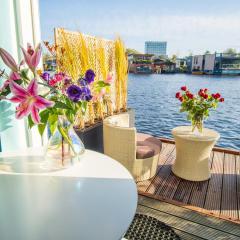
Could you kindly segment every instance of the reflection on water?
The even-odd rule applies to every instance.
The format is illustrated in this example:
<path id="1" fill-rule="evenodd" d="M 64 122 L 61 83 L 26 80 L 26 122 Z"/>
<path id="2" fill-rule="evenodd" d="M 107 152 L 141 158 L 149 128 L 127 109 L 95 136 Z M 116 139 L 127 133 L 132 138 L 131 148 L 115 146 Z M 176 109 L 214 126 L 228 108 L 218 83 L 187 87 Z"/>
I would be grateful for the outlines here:
<path id="1" fill-rule="evenodd" d="M 222 104 L 219 104 L 219 108 L 214 112 L 212 112 L 209 118 L 204 124 L 207 127 L 218 131 L 222 135 L 217 145 L 224 147 L 238 149 L 240 149 L 240 76 L 235 76 L 231 77 L 227 76 L 200 76 L 183 74 L 143 75 L 139 75 L 129 74 L 129 88 L 128 103 L 129 107 L 135 108 L 136 114 L 136 126 L 139 132 L 146 132 L 156 136 L 171 137 L 172 139 L 171 129 L 177 126 L 190 124 L 186 119 L 185 114 L 179 113 L 180 104 L 175 97 L 175 94 L 181 86 L 185 85 L 189 87 L 192 91 L 196 92 L 201 88 L 209 88 L 210 92 L 221 92 L 226 101 Z"/>

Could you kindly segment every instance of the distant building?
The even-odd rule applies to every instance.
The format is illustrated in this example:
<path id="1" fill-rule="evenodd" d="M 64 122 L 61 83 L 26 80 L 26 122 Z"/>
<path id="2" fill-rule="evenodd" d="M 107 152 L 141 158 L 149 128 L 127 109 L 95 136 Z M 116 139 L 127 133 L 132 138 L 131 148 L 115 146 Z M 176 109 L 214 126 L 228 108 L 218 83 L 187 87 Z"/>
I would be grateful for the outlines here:
<path id="1" fill-rule="evenodd" d="M 167 42 L 159 41 L 146 41 L 145 44 L 145 53 L 148 54 L 153 54 L 157 56 L 166 55 L 167 55 Z"/>
<path id="2" fill-rule="evenodd" d="M 172 61 L 167 58 L 161 57 L 157 57 L 157 58 L 155 57 L 153 61 L 154 67 L 154 72 L 159 73 L 175 73 L 176 71 L 176 63 Z"/>
<path id="3" fill-rule="evenodd" d="M 204 67 L 204 55 L 195 55 L 194 57 L 193 55 L 192 64 L 192 72 L 202 72 Z"/>
<path id="4" fill-rule="evenodd" d="M 192 56 L 188 56 L 187 58 L 186 56 L 186 71 L 187 73 L 191 73 L 192 71 L 192 61 L 193 57 Z"/>
<path id="5" fill-rule="evenodd" d="M 216 58 L 215 54 L 205 54 L 204 57 L 204 68 L 203 70 L 205 74 L 214 74 L 215 72 L 215 62 Z"/>
<path id="6" fill-rule="evenodd" d="M 186 71 L 187 67 L 187 60 L 184 58 L 177 58 L 175 62 L 176 67 L 175 65 L 176 71 L 180 72 L 178 71 Z"/>
<path id="7" fill-rule="evenodd" d="M 128 56 L 129 66 L 129 72 L 132 73 L 153 73 L 153 65 L 152 60 L 154 55 L 152 54 L 132 54 Z"/>
<path id="8" fill-rule="evenodd" d="M 221 74 L 232 75 L 240 75 L 240 55 L 238 54 L 217 53 L 216 53 L 215 56 L 215 72 L 217 73 L 221 72 Z"/>
<path id="9" fill-rule="evenodd" d="M 197 55 L 190 57 L 188 57 L 189 59 L 189 65 L 188 62 L 188 58 L 187 61 L 187 65 L 189 69 L 190 59 L 191 58 L 191 72 L 194 74 L 213 74 L 240 75 L 240 55 L 238 54 L 215 53 L 213 54 Z"/>

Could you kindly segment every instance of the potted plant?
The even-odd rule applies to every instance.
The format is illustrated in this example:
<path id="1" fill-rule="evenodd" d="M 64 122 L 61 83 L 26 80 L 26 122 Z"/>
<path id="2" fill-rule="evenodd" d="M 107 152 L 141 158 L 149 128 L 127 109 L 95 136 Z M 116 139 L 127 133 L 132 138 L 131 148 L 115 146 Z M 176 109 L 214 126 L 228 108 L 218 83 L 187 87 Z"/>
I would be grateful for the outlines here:
<path id="1" fill-rule="evenodd" d="M 187 114 L 187 120 L 191 121 L 192 127 L 192 129 L 193 133 L 196 129 L 199 133 L 202 133 L 203 129 L 203 121 L 209 117 L 210 111 L 212 109 L 216 109 L 218 105 L 219 102 L 224 102 L 224 98 L 221 97 L 220 93 L 211 94 L 207 88 L 198 90 L 198 94 L 194 94 L 190 92 L 190 91 L 186 86 L 182 86 L 181 91 L 176 93 L 176 97 L 181 103 L 180 113 L 181 112 L 186 112 Z"/>
<path id="2" fill-rule="evenodd" d="M 19 119 L 27 117 L 29 129 L 37 125 L 40 134 L 42 135 L 47 127 L 51 136 L 48 143 L 46 154 L 47 163 L 46 168 L 55 169 L 65 167 L 77 160 L 84 151 L 84 146 L 72 127 L 79 118 L 83 118 L 88 107 L 88 103 L 95 98 L 101 97 L 110 85 L 108 81 L 94 81 L 95 73 L 91 69 L 87 70 L 84 76 L 81 76 L 77 79 L 71 79 L 68 75 L 63 72 L 59 72 L 52 74 L 45 72 L 38 71 L 37 68 L 41 58 L 41 48 L 40 43 L 34 50 L 30 44 L 26 49 L 22 48 L 24 59 L 20 64 L 17 64 L 12 56 L 5 50 L 0 47 L 0 56 L 4 62 L 11 70 L 10 74 L 3 73 L 2 75 L 6 80 L 0 90 L 0 101 L 9 101 L 17 104 L 15 116 Z"/>

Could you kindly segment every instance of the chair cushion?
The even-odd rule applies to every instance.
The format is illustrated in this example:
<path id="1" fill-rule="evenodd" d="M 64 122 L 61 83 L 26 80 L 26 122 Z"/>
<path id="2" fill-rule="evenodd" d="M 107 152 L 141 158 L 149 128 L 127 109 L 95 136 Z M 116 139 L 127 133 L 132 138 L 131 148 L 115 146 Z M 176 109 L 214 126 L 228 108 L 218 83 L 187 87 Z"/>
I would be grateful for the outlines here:
<path id="1" fill-rule="evenodd" d="M 137 146 L 136 157 L 138 159 L 143 159 L 150 158 L 150 157 L 154 156 L 154 151 L 151 147 L 147 146 Z"/>
<path id="2" fill-rule="evenodd" d="M 162 146 L 162 144 L 160 140 L 152 136 L 147 134 L 137 133 L 137 143 L 136 158 L 139 159 L 143 159 L 151 157 L 160 153 Z"/>

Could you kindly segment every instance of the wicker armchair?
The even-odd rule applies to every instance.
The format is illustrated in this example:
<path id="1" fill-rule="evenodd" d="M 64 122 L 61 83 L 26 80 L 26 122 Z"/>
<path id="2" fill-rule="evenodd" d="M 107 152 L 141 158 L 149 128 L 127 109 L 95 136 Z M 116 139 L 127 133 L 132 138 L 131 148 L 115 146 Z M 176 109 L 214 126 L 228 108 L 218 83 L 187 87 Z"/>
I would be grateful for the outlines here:
<path id="1" fill-rule="evenodd" d="M 111 116 L 104 120 L 103 125 L 104 151 L 105 154 L 113 158 L 118 161 L 128 169 L 131 174 L 132 174 L 136 181 L 142 181 L 153 177 L 156 173 L 159 157 L 162 145 L 160 140 L 146 134 L 142 134 L 136 133 L 136 128 L 130 125 L 134 123 L 134 121 L 131 116 L 127 113 L 122 113 L 122 114 Z"/>

